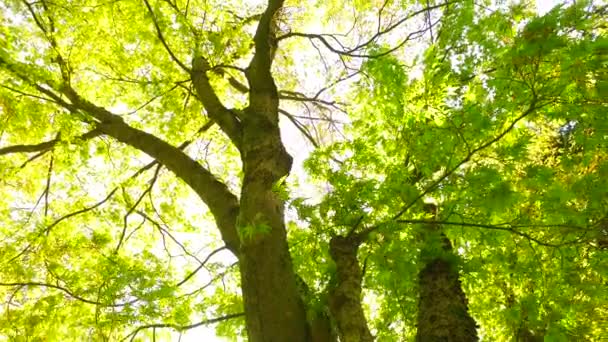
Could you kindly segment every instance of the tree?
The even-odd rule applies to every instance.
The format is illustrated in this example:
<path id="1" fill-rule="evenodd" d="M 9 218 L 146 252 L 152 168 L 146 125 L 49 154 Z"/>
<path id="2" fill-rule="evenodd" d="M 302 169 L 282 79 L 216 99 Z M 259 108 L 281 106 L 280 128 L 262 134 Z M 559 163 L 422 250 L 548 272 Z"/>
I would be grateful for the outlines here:
<path id="1" fill-rule="evenodd" d="M 1 3 L 0 74 L 1 145 L 0 149 L 2 245 L 0 283 L 4 304 L 0 334 L 14 340 L 137 340 L 218 322 L 217 333 L 233 337 L 246 335 L 250 341 L 478 340 L 600 340 L 605 306 L 608 176 L 606 105 L 606 7 L 587 2 L 558 6 L 541 16 L 525 3 L 506 6 L 489 2 L 331 2 L 317 6 L 273 0 L 264 3 L 192 1 L 13 1 Z M 323 196 L 317 201 L 298 195 L 292 156 L 280 137 L 299 131 L 315 147 L 305 165 L 310 180 L 301 179 Z M 319 16 L 335 19 L 331 34 L 307 33 Z M 322 67 L 325 82 L 313 92 L 308 84 Z"/>

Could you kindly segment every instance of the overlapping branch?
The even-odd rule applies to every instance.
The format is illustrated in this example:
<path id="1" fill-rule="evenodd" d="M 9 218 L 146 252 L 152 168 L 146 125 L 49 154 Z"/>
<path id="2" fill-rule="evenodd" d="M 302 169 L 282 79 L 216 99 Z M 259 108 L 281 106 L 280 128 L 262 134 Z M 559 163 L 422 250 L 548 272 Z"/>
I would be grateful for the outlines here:
<path id="1" fill-rule="evenodd" d="M 235 225 L 239 206 L 237 197 L 221 182 L 205 168 L 180 149 L 151 134 L 130 126 L 119 116 L 102 107 L 96 105 L 83 98 L 67 83 L 59 84 L 50 80 L 43 86 L 31 79 L 25 70 L 37 67 L 6 59 L 8 58 L 0 55 L 0 65 L 16 76 L 51 98 L 72 113 L 83 115 L 92 119 L 91 123 L 102 133 L 141 151 L 147 154 L 166 167 L 191 187 L 209 208 L 215 219 L 224 240 L 229 249 L 236 253 L 239 245 L 239 240 Z M 63 100 L 64 95 L 70 102 Z"/>
<path id="2" fill-rule="evenodd" d="M 354 47 L 348 48 L 341 42 L 335 34 L 317 34 L 294 32 L 288 33 L 278 38 L 278 41 L 292 37 L 298 37 L 307 38 L 311 40 L 318 40 L 330 51 L 339 55 L 358 58 L 376 58 L 384 56 L 393 52 L 403 46 L 410 40 L 423 34 L 439 23 L 439 20 L 432 23 L 428 22 L 424 28 L 410 33 L 398 43 L 386 51 L 376 54 L 358 53 L 370 47 L 383 36 L 391 32 L 409 20 L 419 15 L 428 13 L 433 10 L 441 8 L 459 2 L 457 1 L 448 1 L 443 3 L 426 7 L 411 13 L 383 29 L 380 29 L 382 9 L 379 11 L 378 28 L 375 34 L 362 43 L 358 44 Z M 329 41 L 333 41 L 339 46 L 337 47 Z"/>
<path id="3" fill-rule="evenodd" d="M 145 5 L 148 10 L 153 22 L 157 36 L 159 40 L 174 62 L 183 70 L 189 74 L 190 70 L 184 63 L 180 61 L 171 49 L 165 39 L 151 6 L 147 0 L 143 0 Z"/>
<path id="4" fill-rule="evenodd" d="M 70 297 L 81 302 L 98 306 L 105 307 L 121 307 L 135 303 L 137 300 L 130 301 L 128 302 L 115 304 L 111 303 L 104 303 L 88 299 L 78 295 L 69 289 L 65 287 L 58 285 L 48 283 L 38 282 L 32 281 L 34 282 L 0 282 L 0 286 L 9 287 L 44 287 L 59 290 L 65 293 Z"/>
<path id="5" fill-rule="evenodd" d="M 126 341 L 128 338 L 130 341 L 134 341 L 138 333 L 144 330 L 148 329 L 165 328 L 169 328 L 180 332 L 196 328 L 202 326 L 217 323 L 228 320 L 244 316 L 244 312 L 229 314 L 211 319 L 207 319 L 199 322 L 188 325 L 179 325 L 167 323 L 160 323 L 143 325 L 137 328 L 122 339 L 122 341 Z"/>

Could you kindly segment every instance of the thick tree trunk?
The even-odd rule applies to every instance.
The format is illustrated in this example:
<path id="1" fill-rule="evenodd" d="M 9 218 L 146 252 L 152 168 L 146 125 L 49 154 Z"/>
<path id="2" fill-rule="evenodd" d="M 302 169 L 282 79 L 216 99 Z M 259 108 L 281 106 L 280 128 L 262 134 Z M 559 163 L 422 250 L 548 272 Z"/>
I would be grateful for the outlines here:
<path id="1" fill-rule="evenodd" d="M 423 342 L 443 341 L 450 342 L 457 342 L 478 341 L 475 320 L 468 314 L 467 299 L 461 288 L 461 284 L 458 278 L 458 272 L 454 265 L 442 258 L 435 258 L 427 263 L 419 275 L 419 303 L 416 341 Z"/>
<path id="2" fill-rule="evenodd" d="M 465 294 L 462 289 L 457 267 L 454 263 L 455 257 L 453 253 L 451 243 L 447 237 L 442 233 L 437 225 L 429 225 L 423 233 L 428 248 L 432 251 L 441 251 L 439 255 L 428 260 L 418 276 L 419 290 L 419 295 L 416 342 L 425 342 L 442 341 L 449 342 L 461 342 L 478 341 L 475 321 L 468 312 L 468 302 Z M 436 209 L 433 205 L 430 211 L 436 215 Z"/>
<path id="3" fill-rule="evenodd" d="M 237 225 L 241 232 L 240 269 L 248 335 L 251 342 L 266 342 L 309 341 L 310 335 L 304 305 L 298 292 L 288 247 L 284 222 L 284 201 L 272 190 L 282 178 L 288 175 L 292 161 L 281 141 L 278 119 L 278 92 L 271 73 L 271 68 L 276 42 L 273 28 L 275 15 L 283 4 L 283 0 L 269 0 L 268 5 L 260 20 L 254 39 L 255 53 L 246 72 L 249 88 L 249 105 L 241 118 L 242 137 L 240 149 L 244 175 L 240 203 L 240 211 Z"/>
<path id="4" fill-rule="evenodd" d="M 241 252 L 239 258 L 248 335 L 251 342 L 290 341 L 305 341 L 309 340 L 305 311 L 297 290 L 291 259 L 289 254 L 283 218 L 283 202 L 272 190 L 273 184 L 286 174 L 289 169 L 291 159 L 277 142 L 271 142 L 267 140 L 279 138 L 267 129 L 256 130 L 259 141 L 243 147 L 245 175 L 240 204 L 241 209 L 238 222 L 238 226 L 241 231 Z M 253 233 L 245 233 L 245 229 L 253 229 Z M 250 136 L 243 141 L 251 141 Z"/>
<path id="5" fill-rule="evenodd" d="M 362 294 L 362 273 L 357 258 L 357 253 L 360 242 L 355 238 L 336 236 L 330 240 L 330 254 L 337 266 L 336 283 L 330 290 L 330 297 L 329 302 L 332 315 L 337 324 L 341 342 L 364 342 L 373 341 L 361 304 Z"/>
<path id="6" fill-rule="evenodd" d="M 337 336 L 335 335 L 331 325 L 331 319 L 326 315 L 320 315 L 311 319 L 313 320 L 309 322 L 310 326 L 311 336 L 311 342 L 337 342 Z"/>

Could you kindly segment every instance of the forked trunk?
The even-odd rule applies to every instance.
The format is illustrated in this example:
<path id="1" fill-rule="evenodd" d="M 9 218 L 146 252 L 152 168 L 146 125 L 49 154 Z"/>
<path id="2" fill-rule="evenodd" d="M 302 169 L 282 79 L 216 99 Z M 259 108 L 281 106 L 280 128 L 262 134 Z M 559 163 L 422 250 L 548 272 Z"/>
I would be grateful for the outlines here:
<path id="1" fill-rule="evenodd" d="M 304 306 L 298 293 L 284 226 L 284 202 L 272 188 L 283 177 L 287 175 L 291 166 L 291 158 L 284 149 L 281 142 L 277 124 L 256 113 L 249 113 L 248 118 L 244 120 L 243 139 L 247 144 L 242 147 L 242 155 L 244 174 L 238 222 L 241 243 L 239 259 L 248 335 L 251 342 L 263 342 L 306 341 L 310 339 Z"/>

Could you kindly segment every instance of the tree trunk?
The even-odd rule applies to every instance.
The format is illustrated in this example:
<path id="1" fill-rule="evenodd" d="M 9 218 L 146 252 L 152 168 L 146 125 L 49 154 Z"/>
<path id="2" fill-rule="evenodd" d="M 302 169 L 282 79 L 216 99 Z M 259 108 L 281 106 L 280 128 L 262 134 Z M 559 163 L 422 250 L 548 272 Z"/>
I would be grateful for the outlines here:
<path id="1" fill-rule="evenodd" d="M 478 341 L 475 320 L 468 314 L 467 300 L 458 278 L 458 272 L 453 264 L 441 258 L 435 258 L 427 263 L 419 275 L 419 303 L 416 341 L 423 342 L 441 341 L 452 342 Z"/>
<path id="2" fill-rule="evenodd" d="M 239 260 L 247 330 L 250 342 L 294 342 L 311 340 L 304 305 L 298 292 L 288 247 L 284 222 L 284 201 L 272 190 L 290 171 L 292 160 L 282 144 L 278 122 L 278 92 L 271 73 L 271 68 L 277 44 L 274 27 L 274 17 L 283 5 L 283 0 L 268 0 L 268 5 L 261 17 L 254 38 L 255 53 L 245 73 L 249 84 L 249 105 L 238 119 L 242 137 L 239 142 L 244 175 L 240 201 L 240 210 L 237 224 L 241 241 Z"/>
<path id="3" fill-rule="evenodd" d="M 462 289 L 457 267 L 453 261 L 457 259 L 453 254 L 451 243 L 447 237 L 442 233 L 437 225 L 429 225 L 423 233 L 425 237 L 426 248 L 434 252 L 441 251 L 439 256 L 435 256 L 428 260 L 419 275 L 419 296 L 416 341 L 423 342 L 443 341 L 448 342 L 461 342 L 478 341 L 475 321 L 468 313 L 468 302 L 465 294 Z M 436 208 L 431 208 L 434 212 L 436 216 Z"/>
<path id="4" fill-rule="evenodd" d="M 253 144 L 254 149 L 245 153 L 244 163 L 245 175 L 240 204 L 241 209 L 238 224 L 241 233 L 240 268 L 248 334 L 251 342 L 290 341 L 308 341 L 308 335 L 305 311 L 297 290 L 291 259 L 289 254 L 283 218 L 283 202 L 272 190 L 273 184 L 289 170 L 290 158 L 284 151 L 274 150 L 267 145 L 265 150 L 257 144 Z M 243 232 L 248 229 L 254 232 Z"/>
<path id="5" fill-rule="evenodd" d="M 337 324 L 341 342 L 363 342 L 374 341 L 368 327 L 361 304 L 362 294 L 362 273 L 357 258 L 357 253 L 360 242 L 355 238 L 336 236 L 330 240 L 330 254 L 337 266 L 336 275 L 336 283 L 330 290 L 329 304 L 332 315 Z"/>

